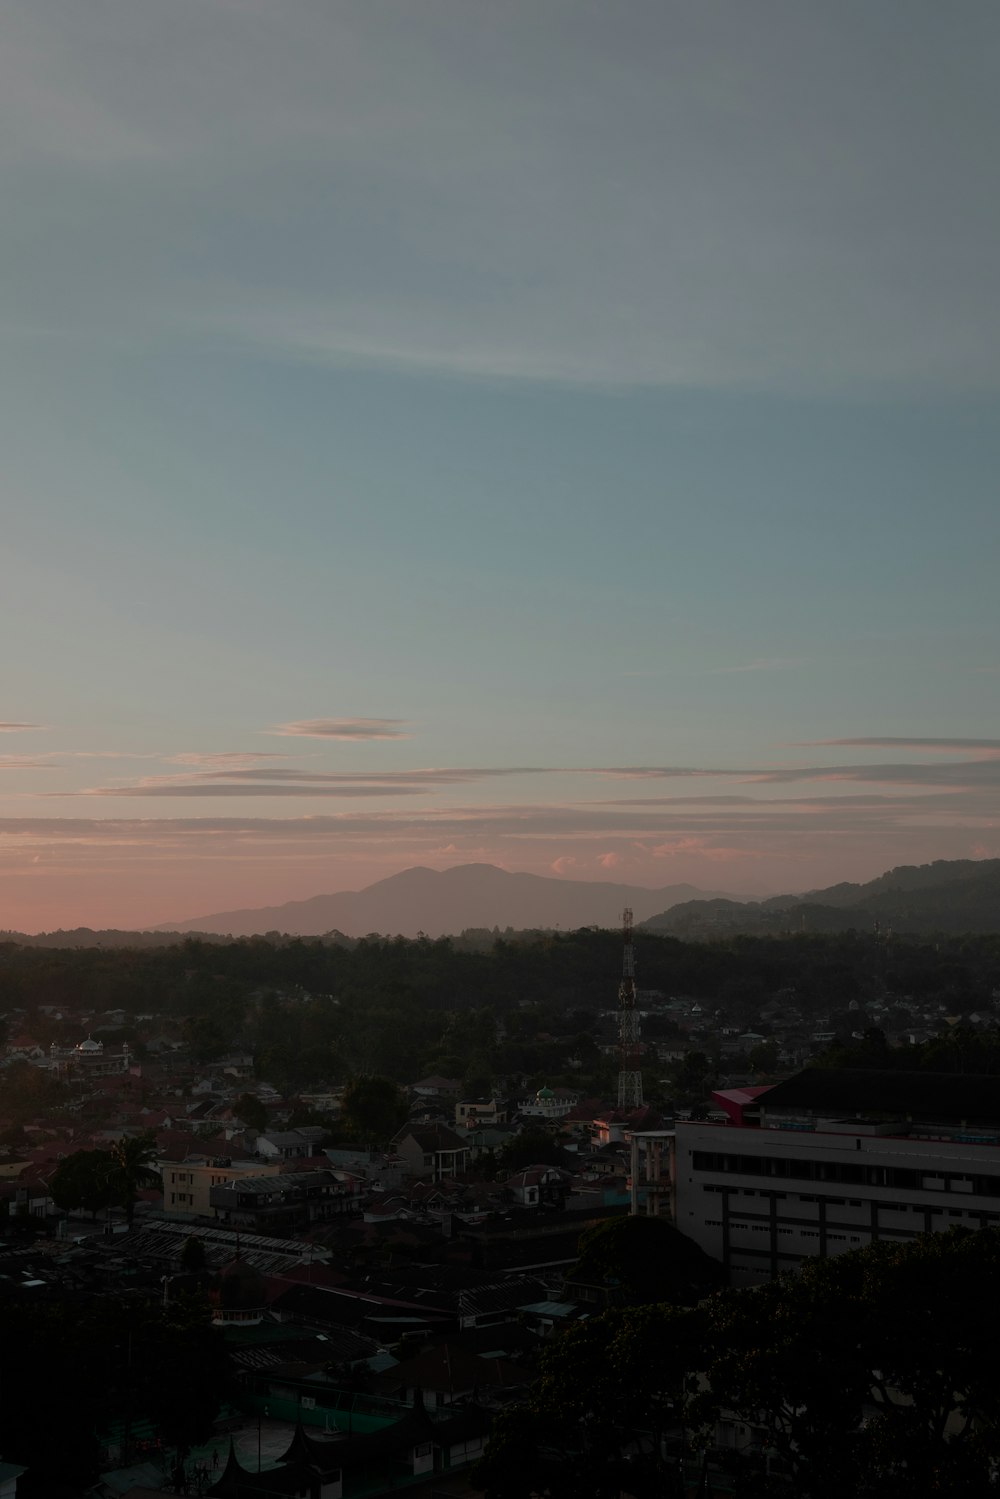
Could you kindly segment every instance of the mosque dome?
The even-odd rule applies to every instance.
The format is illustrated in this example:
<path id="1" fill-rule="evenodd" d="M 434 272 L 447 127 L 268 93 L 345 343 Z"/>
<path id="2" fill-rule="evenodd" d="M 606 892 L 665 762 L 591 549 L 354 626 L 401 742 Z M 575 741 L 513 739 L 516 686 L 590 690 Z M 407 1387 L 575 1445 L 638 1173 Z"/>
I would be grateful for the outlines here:
<path id="1" fill-rule="evenodd" d="M 536 1093 L 536 1099 L 539 1101 L 550 1101 L 554 1099 L 555 1095 L 554 1091 L 546 1086 L 542 1086 Z"/>

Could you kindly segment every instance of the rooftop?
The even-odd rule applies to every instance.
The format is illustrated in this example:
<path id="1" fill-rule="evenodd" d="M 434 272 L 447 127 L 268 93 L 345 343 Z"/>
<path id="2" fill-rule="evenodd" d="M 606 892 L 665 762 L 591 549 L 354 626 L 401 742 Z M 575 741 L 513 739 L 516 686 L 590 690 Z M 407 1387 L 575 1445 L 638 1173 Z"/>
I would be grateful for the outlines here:
<path id="1" fill-rule="evenodd" d="M 840 1069 L 810 1068 L 770 1088 L 761 1103 L 766 1114 L 799 1111 L 837 1116 L 875 1115 L 913 1120 L 948 1122 L 1000 1123 L 1000 1078 L 990 1075 L 935 1073 L 874 1069 Z"/>

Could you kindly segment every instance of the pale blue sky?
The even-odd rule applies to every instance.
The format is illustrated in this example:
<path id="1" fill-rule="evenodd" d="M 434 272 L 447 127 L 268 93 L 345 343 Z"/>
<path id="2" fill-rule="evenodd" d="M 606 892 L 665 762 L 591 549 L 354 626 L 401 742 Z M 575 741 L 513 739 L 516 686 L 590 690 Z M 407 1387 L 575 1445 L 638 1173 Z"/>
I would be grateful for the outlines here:
<path id="1" fill-rule="evenodd" d="M 1000 322 L 999 15 L 993 1 L 627 0 L 622 4 L 526 0 L 9 0 L 0 23 L 0 291 L 6 639 L 0 718 L 34 727 L 5 735 L 0 804 L 0 927 L 135 923 L 355 886 L 405 865 L 482 859 L 573 876 L 768 891 L 867 877 L 894 863 L 999 852 L 996 746 L 797 746 L 830 739 L 989 740 L 996 732 Z M 370 778 L 428 767 L 464 767 L 463 777 L 419 787 Z M 568 774 L 635 766 L 715 772 L 710 777 Z M 746 779 L 776 765 L 803 767 L 799 786 Z M 303 719 L 336 721 L 320 736 L 266 732 Z M 369 776 L 350 784 L 295 780 L 295 774 Z M 354 719 L 398 720 L 386 739 Z"/>

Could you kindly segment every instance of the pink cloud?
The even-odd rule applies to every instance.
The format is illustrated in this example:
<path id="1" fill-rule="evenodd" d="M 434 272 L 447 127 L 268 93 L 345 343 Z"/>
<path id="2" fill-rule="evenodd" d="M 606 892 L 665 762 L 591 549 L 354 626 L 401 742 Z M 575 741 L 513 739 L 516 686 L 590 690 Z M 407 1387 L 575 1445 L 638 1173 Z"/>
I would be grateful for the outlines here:
<path id="1" fill-rule="evenodd" d="M 695 856 L 711 862 L 734 862 L 738 860 L 759 857 L 753 850 L 709 845 L 706 840 L 695 837 L 685 837 L 658 844 L 647 851 L 656 859 L 681 856 Z"/>
<path id="2" fill-rule="evenodd" d="M 239 769 L 249 767 L 264 761 L 287 759 L 288 756 L 280 752 L 182 752 L 165 757 L 168 763 L 196 767 L 212 767 L 220 769 Z"/>
<path id="3" fill-rule="evenodd" d="M 597 862 L 603 869 L 613 869 L 619 867 L 623 862 L 622 856 L 614 852 L 607 852 L 598 857 Z"/>
<path id="4" fill-rule="evenodd" d="M 837 738 L 793 742 L 790 747 L 842 747 L 906 749 L 936 753 L 953 753 L 976 752 L 992 757 L 1000 754 L 1000 739 L 948 737 L 944 738 L 884 736 L 872 737 Z"/>
<path id="5" fill-rule="evenodd" d="M 22 732 L 42 729 L 46 726 L 34 723 L 13 721 L 7 721 L 5 722 L 0 722 L 0 733 L 5 733 Z"/>
<path id="6" fill-rule="evenodd" d="M 367 741 L 404 739 L 412 736 L 404 732 L 406 720 L 384 718 L 328 718 L 294 721 L 278 725 L 264 732 L 285 736 L 330 739 L 344 741 Z"/>

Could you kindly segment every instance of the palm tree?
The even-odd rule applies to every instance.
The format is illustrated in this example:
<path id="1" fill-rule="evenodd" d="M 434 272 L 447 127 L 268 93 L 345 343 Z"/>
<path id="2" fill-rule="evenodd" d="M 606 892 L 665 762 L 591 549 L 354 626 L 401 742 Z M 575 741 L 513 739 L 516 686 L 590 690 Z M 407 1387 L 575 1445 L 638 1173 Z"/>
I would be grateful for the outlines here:
<path id="1" fill-rule="evenodd" d="M 155 1135 L 150 1131 L 142 1135 L 133 1137 L 124 1136 L 110 1147 L 110 1161 L 108 1183 L 115 1202 L 124 1208 L 128 1227 L 132 1225 L 135 1207 L 141 1188 L 161 1186 L 161 1174 L 153 1167 L 157 1154 Z"/>

